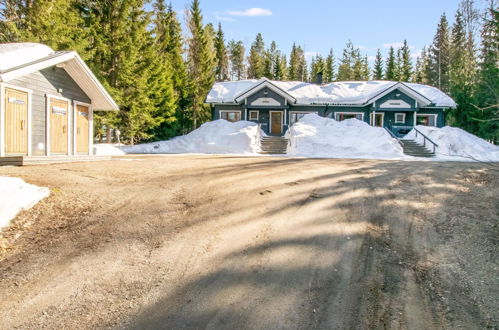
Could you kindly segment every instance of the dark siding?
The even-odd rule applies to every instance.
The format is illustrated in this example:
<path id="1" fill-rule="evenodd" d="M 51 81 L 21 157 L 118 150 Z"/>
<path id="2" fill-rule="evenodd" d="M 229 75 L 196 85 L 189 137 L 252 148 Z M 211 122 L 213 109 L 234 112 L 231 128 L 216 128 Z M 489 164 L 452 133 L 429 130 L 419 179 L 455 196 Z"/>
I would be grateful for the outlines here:
<path id="1" fill-rule="evenodd" d="M 64 97 L 69 99 L 87 103 L 91 103 L 91 100 L 87 96 L 67 73 L 63 68 L 52 67 L 24 76 L 18 78 L 7 82 L 9 84 L 25 88 L 32 90 L 32 151 L 33 155 L 43 155 L 45 152 L 45 136 L 46 114 L 46 101 L 45 94 L 50 94 Z M 70 116 L 71 134 L 73 134 L 73 111 L 69 111 Z M 73 147 L 73 138 L 71 137 L 70 149 Z M 38 146 L 44 145 L 42 149 Z M 57 91 L 62 88 L 62 92 Z M 72 105 L 70 105 L 70 110 L 72 109 Z"/>
<path id="2" fill-rule="evenodd" d="M 420 108 L 418 112 L 418 114 L 437 114 L 437 127 L 443 127 L 445 124 L 444 112 L 443 109 L 439 108 Z"/>
<path id="3" fill-rule="evenodd" d="M 247 104 L 250 109 L 251 107 L 251 103 L 257 99 L 260 98 L 265 98 L 265 97 L 274 99 L 278 102 L 280 107 L 284 107 L 285 105 L 285 99 L 281 96 L 278 94 L 267 88 L 263 88 L 263 89 L 248 97 L 247 100 Z M 267 95 L 264 94 L 267 93 Z"/>
<path id="4" fill-rule="evenodd" d="M 394 111 L 412 111 L 416 110 L 415 105 L 415 100 L 402 92 L 397 89 L 379 99 L 375 101 L 376 105 L 375 110 Z M 399 109 L 389 108 L 388 109 L 384 108 L 380 108 L 380 105 L 389 100 L 401 100 L 407 103 L 412 107 L 410 108 L 403 108 Z M 396 95 L 398 94 L 399 96 Z"/>

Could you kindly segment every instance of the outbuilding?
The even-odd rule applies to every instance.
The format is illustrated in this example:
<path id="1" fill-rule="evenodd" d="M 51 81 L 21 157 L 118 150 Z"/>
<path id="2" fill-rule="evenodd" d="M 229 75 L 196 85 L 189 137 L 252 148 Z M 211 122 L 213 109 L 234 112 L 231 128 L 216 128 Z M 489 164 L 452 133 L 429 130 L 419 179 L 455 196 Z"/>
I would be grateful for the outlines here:
<path id="1" fill-rule="evenodd" d="M 119 110 L 118 106 L 103 86 L 78 54 L 73 51 L 54 51 L 45 45 L 34 43 L 5 43 L 0 46 L 0 164 L 23 164 L 31 162 L 48 162 L 82 160 L 96 160 L 97 156 L 92 156 L 93 126 L 93 111 L 110 111 Z"/>
<path id="2" fill-rule="evenodd" d="M 263 78 L 259 80 L 246 80 L 215 83 L 206 100 L 212 107 L 212 120 L 225 119 L 231 121 L 246 120 L 258 123 L 266 134 L 277 136 L 282 136 L 290 126 L 306 114 L 313 113 L 340 121 L 351 118 L 355 118 L 366 122 L 373 126 L 383 127 L 399 137 L 407 133 L 416 125 L 423 125 L 441 127 L 445 126 L 445 111 L 450 108 L 455 108 L 456 104 L 448 95 L 434 87 L 420 84 L 389 81 L 350 81 L 321 84 L 287 81 L 273 81 Z"/>

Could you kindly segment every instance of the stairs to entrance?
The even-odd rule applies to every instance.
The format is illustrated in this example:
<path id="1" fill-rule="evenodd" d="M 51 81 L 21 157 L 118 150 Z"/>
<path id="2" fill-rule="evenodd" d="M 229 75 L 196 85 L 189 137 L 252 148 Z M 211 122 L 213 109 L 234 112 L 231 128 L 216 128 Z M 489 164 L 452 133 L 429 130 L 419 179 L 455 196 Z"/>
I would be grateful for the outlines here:
<path id="1" fill-rule="evenodd" d="M 431 158 L 435 156 L 434 153 L 425 147 L 419 144 L 415 141 L 413 140 L 401 139 L 400 141 L 402 144 L 404 154 L 416 157 L 420 157 Z"/>
<path id="2" fill-rule="evenodd" d="M 288 139 L 285 138 L 281 136 L 264 136 L 261 140 L 260 145 L 261 149 L 260 154 L 286 154 L 287 152 Z"/>

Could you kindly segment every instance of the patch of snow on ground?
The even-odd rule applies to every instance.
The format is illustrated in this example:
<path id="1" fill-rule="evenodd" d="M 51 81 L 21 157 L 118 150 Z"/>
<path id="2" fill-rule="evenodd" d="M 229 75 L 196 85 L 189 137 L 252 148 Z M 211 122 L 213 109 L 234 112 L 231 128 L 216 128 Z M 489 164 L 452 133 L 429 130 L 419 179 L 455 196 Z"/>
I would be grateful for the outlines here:
<path id="1" fill-rule="evenodd" d="M 373 127 L 362 121 L 355 119 L 350 119 L 339 122 L 333 119 L 321 117 L 315 114 L 310 114 L 305 116 L 296 123 L 287 131 L 286 136 L 290 141 L 290 145 L 288 148 L 288 156 L 320 157 L 333 158 L 354 158 L 377 159 L 402 159 L 408 157 L 403 154 L 402 148 L 396 139 L 392 138 L 385 129 L 377 127 Z"/>
<path id="2" fill-rule="evenodd" d="M 252 122 L 246 121 L 238 121 L 233 123 L 222 119 L 214 121 L 208 122 L 202 125 L 197 129 L 186 135 L 176 137 L 169 140 L 123 147 L 123 151 L 133 154 L 143 154 L 194 153 L 217 154 L 256 154 L 259 150 L 259 138 L 258 125 Z"/>
<path id="3" fill-rule="evenodd" d="M 26 210 L 34 206 L 41 200 L 49 196 L 50 192 L 48 188 L 38 186 L 26 183 L 25 181 L 19 178 L 11 177 L 0 177 L 0 228 L 7 226 L 12 219 L 22 210 Z"/>
<path id="4" fill-rule="evenodd" d="M 93 155 L 108 156 L 119 156 L 127 154 L 119 148 L 118 145 L 112 144 L 93 144 Z"/>
<path id="5" fill-rule="evenodd" d="M 499 162 L 499 146 L 496 146 L 482 139 L 459 128 L 447 126 L 440 128 L 424 126 L 416 126 L 417 129 L 424 134 L 438 145 L 436 149 L 436 158 L 451 160 L 473 160 L 484 161 Z M 424 139 L 419 133 L 417 137 L 415 130 L 411 130 L 403 139 L 411 139 L 416 141 L 422 145 Z"/>

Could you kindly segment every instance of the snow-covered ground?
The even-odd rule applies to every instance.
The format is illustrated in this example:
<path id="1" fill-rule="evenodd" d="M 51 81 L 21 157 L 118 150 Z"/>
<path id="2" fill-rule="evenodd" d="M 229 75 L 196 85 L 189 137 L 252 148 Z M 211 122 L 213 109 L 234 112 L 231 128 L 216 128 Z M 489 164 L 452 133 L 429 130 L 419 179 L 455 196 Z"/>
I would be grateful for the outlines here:
<path id="1" fill-rule="evenodd" d="M 127 154 L 125 152 L 121 150 L 119 146 L 115 144 L 107 144 L 103 143 L 101 144 L 93 144 L 93 153 L 94 155 L 107 156 L 119 156 Z"/>
<path id="2" fill-rule="evenodd" d="M 377 127 L 373 127 L 362 121 L 355 119 L 350 119 L 339 122 L 333 119 L 321 117 L 315 114 L 310 114 L 305 116 L 288 130 L 286 136 L 290 141 L 290 147 L 288 147 L 288 156 L 342 158 L 396 159 L 402 159 L 406 157 L 403 153 L 402 148 L 396 139 L 392 138 L 385 129 Z"/>
<path id="3" fill-rule="evenodd" d="M 22 210 L 28 209 L 32 207 L 45 197 L 49 196 L 50 192 L 48 188 L 38 186 L 26 183 L 23 179 L 12 177 L 0 177 L 0 228 L 7 226 L 12 219 Z"/>
<path id="4" fill-rule="evenodd" d="M 438 145 L 436 149 L 436 158 L 443 160 L 454 160 L 456 161 L 471 160 L 499 162 L 499 146 L 496 146 L 482 139 L 459 128 L 447 126 L 440 128 L 424 126 L 415 127 Z M 416 136 L 416 131 L 413 130 L 403 138 L 415 140 L 422 145 L 424 138 L 419 134 Z"/>
<path id="5" fill-rule="evenodd" d="M 204 123 L 197 129 L 186 135 L 176 137 L 169 140 L 123 147 L 121 149 L 127 153 L 137 154 L 144 153 L 149 154 L 186 153 L 225 154 L 253 154 L 257 153 L 259 149 L 258 130 L 258 125 L 252 122 L 246 121 L 231 122 L 224 120 L 218 120 Z"/>

